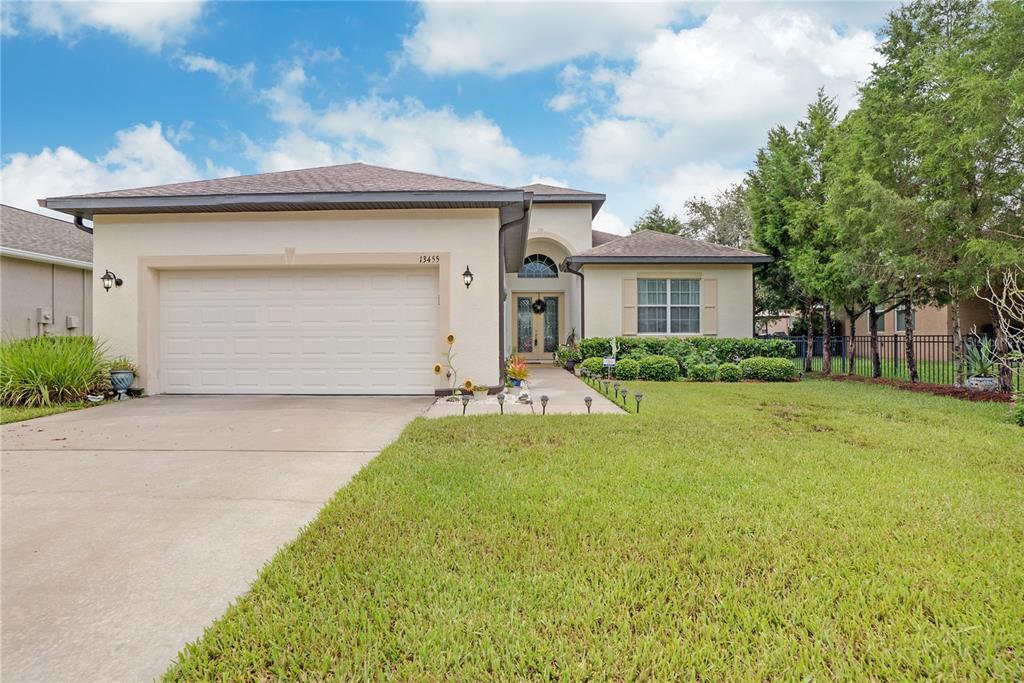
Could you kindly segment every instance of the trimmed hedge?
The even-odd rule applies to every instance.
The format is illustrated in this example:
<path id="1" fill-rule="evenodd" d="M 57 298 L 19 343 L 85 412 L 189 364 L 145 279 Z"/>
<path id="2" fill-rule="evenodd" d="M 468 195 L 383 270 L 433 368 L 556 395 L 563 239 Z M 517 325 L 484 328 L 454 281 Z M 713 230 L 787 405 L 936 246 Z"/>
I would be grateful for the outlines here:
<path id="1" fill-rule="evenodd" d="M 673 381 L 679 378 L 679 366 L 676 360 L 670 357 L 662 355 L 650 355 L 639 359 L 639 379 L 649 381 Z"/>
<path id="2" fill-rule="evenodd" d="M 628 357 L 632 355 L 636 352 L 640 352 L 640 355 L 650 355 L 645 346 L 647 338 L 632 336 L 620 336 L 615 338 L 615 355 L 617 359 Z"/>
<path id="3" fill-rule="evenodd" d="M 688 378 L 692 381 L 705 382 L 711 382 L 715 380 L 717 375 L 718 366 L 707 364 L 697 364 L 692 366 L 689 370 Z"/>
<path id="4" fill-rule="evenodd" d="M 599 357 L 600 358 L 612 356 L 612 342 L 610 338 L 600 337 L 592 337 L 580 341 L 578 345 L 580 353 L 583 358 Z"/>
<path id="5" fill-rule="evenodd" d="M 737 382 L 741 380 L 743 376 L 742 368 L 738 364 L 730 363 L 724 363 L 718 367 L 717 380 L 723 382 Z"/>
<path id="6" fill-rule="evenodd" d="M 635 380 L 639 378 L 640 361 L 630 358 L 625 358 L 620 361 L 618 361 L 614 369 L 615 377 L 621 380 Z"/>
<path id="7" fill-rule="evenodd" d="M 596 375 L 603 374 L 604 372 L 603 361 L 603 357 L 588 357 L 581 362 L 579 366 L 580 368 Z"/>
<path id="8" fill-rule="evenodd" d="M 789 381 L 797 376 L 797 369 L 790 358 L 775 358 L 755 357 L 745 359 L 740 362 L 740 366 L 744 379 L 749 379 L 770 382 Z"/>

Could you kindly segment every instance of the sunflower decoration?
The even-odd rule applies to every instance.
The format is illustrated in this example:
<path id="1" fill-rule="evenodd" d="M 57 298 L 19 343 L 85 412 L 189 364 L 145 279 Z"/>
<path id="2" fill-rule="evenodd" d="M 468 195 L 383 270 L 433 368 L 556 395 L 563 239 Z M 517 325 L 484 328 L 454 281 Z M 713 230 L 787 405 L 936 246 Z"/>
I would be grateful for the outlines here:
<path id="1" fill-rule="evenodd" d="M 433 367 L 433 372 L 435 375 L 439 375 L 443 372 L 444 368 L 441 363 L 436 363 Z"/>
<path id="2" fill-rule="evenodd" d="M 456 339 L 454 333 L 449 332 L 446 337 L 446 341 L 449 346 L 453 345 L 455 343 Z"/>
<path id="3" fill-rule="evenodd" d="M 473 392 L 475 384 L 472 379 L 466 379 L 462 384 L 463 389 L 468 392 Z"/>

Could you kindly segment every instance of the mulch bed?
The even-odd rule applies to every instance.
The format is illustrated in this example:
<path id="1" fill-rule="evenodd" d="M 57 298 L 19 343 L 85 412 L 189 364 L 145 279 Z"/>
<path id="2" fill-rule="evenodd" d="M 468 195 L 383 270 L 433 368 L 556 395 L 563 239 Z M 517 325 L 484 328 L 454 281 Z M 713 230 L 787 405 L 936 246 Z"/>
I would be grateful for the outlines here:
<path id="1" fill-rule="evenodd" d="M 1006 392 L 996 392 L 972 391 L 965 388 L 948 385 L 924 383 L 912 383 L 908 381 L 882 378 L 874 378 L 838 374 L 828 377 L 834 381 L 855 381 L 892 387 L 922 393 L 928 393 L 939 396 L 946 396 L 971 401 L 996 402 L 1012 402 L 1012 393 Z"/>

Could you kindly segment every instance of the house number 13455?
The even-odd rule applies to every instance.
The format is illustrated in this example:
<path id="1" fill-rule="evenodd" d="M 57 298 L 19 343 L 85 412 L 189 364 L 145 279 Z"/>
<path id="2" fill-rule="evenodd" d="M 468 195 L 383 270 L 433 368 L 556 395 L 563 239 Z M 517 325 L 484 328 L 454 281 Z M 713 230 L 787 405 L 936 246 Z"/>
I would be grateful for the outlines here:
<path id="1" fill-rule="evenodd" d="M 428 263 L 439 263 L 440 259 L 439 255 L 421 255 L 419 258 L 419 263 L 423 264 Z"/>

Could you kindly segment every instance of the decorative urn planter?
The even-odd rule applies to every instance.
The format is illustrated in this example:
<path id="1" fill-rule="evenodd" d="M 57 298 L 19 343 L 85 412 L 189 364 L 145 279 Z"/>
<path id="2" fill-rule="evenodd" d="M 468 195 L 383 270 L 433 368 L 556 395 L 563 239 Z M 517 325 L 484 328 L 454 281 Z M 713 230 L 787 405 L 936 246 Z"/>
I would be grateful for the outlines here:
<path id="1" fill-rule="evenodd" d="M 126 392 L 133 382 L 136 374 L 130 370 L 112 370 L 110 373 L 112 387 L 116 394 L 115 400 L 127 400 Z"/>
<path id="2" fill-rule="evenodd" d="M 966 388 L 972 391 L 996 391 L 999 387 L 999 382 L 996 377 L 982 376 L 974 376 L 966 379 L 965 384 Z"/>
<path id="3" fill-rule="evenodd" d="M 566 361 L 565 365 L 565 369 L 572 374 L 575 374 L 575 369 L 577 362 L 574 358 Z"/>
<path id="4" fill-rule="evenodd" d="M 519 379 L 511 379 L 512 386 L 517 388 L 521 386 L 523 380 Z"/>

